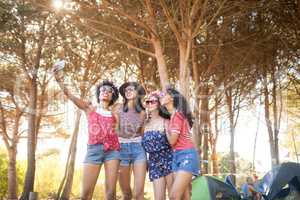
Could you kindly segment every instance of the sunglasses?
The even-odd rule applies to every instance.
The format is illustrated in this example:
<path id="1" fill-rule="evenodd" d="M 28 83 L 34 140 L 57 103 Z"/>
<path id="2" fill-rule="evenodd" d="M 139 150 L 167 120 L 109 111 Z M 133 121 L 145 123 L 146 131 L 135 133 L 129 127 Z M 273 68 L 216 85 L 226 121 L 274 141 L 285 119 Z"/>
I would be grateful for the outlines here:
<path id="1" fill-rule="evenodd" d="M 104 92 L 113 93 L 113 88 L 109 86 L 103 86 L 100 88 L 100 92 Z"/>
<path id="2" fill-rule="evenodd" d="M 167 94 L 167 93 L 162 91 L 160 92 L 159 92 L 158 96 L 161 98 L 166 96 Z"/>
<path id="3" fill-rule="evenodd" d="M 157 102 L 159 101 L 157 100 L 147 100 L 145 101 L 146 105 L 152 104 L 151 105 L 158 103 Z"/>
<path id="4" fill-rule="evenodd" d="M 131 92 L 135 91 L 135 87 L 131 86 L 125 88 L 125 92 Z"/>

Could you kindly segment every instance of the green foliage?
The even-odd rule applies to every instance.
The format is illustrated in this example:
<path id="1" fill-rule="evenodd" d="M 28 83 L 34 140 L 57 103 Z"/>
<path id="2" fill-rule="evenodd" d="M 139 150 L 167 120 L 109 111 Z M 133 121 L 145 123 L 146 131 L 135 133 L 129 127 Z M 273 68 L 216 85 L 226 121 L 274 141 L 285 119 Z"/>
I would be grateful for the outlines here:
<path id="1" fill-rule="evenodd" d="M 7 194 L 8 186 L 8 173 L 7 175 L 8 167 L 8 157 L 4 150 L 2 149 L 0 149 L 0 200 L 5 198 Z M 17 184 L 18 190 L 17 188 L 18 193 L 20 193 L 22 189 L 23 181 L 24 181 L 25 167 L 23 164 L 24 163 L 17 163 L 16 169 L 17 171 Z"/>
<path id="2" fill-rule="evenodd" d="M 236 153 L 236 161 L 237 173 L 246 173 L 251 171 L 252 166 L 251 162 L 248 161 L 242 158 Z M 223 154 L 220 158 L 220 162 L 219 160 L 220 166 L 220 173 L 225 173 L 223 174 L 230 173 L 230 155 L 228 154 Z"/>
<path id="3" fill-rule="evenodd" d="M 7 181 L 7 162 L 8 164 L 7 156 L 5 154 L 1 153 L 0 154 L 0 199 L 4 199 L 5 195 L 6 197 L 7 191 L 7 186 L 8 188 Z"/>

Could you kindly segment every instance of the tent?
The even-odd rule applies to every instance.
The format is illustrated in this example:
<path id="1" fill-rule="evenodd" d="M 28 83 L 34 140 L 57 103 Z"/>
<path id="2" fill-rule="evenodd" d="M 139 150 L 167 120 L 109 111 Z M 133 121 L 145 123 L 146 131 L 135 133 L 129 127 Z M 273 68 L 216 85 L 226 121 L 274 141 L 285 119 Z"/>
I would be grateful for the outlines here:
<path id="1" fill-rule="evenodd" d="M 289 195 L 297 195 L 298 192 L 300 192 L 300 164 L 296 163 L 288 162 L 289 163 L 284 163 L 276 167 L 266 174 L 261 181 L 258 188 L 258 191 L 263 195 L 264 199 L 269 200 L 282 199 L 288 196 Z"/>
<path id="2" fill-rule="evenodd" d="M 236 200 L 240 199 L 240 195 L 236 192 L 235 188 L 228 184 L 227 184 L 220 180 L 214 177 L 208 176 L 201 176 L 193 180 L 192 185 L 192 200 L 220 200 L 218 199 L 227 200 Z"/>

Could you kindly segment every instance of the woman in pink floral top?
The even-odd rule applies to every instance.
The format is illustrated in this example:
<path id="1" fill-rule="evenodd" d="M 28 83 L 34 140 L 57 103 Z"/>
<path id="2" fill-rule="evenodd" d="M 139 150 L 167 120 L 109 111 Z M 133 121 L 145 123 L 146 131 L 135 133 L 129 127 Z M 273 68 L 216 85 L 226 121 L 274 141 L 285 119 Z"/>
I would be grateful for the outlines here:
<path id="1" fill-rule="evenodd" d="M 77 107 L 85 112 L 88 120 L 88 136 L 87 153 L 84 161 L 82 185 L 81 199 L 87 200 L 92 199 L 93 193 L 102 164 L 104 164 L 105 172 L 105 199 L 116 199 L 116 186 L 120 155 L 119 151 L 120 147 L 117 134 L 115 130 L 117 125 L 117 121 L 115 116 L 112 112 L 110 108 L 115 102 L 119 95 L 117 89 L 112 82 L 104 81 L 97 87 L 96 92 L 98 105 L 95 106 L 88 102 L 73 96 L 65 86 L 62 79 L 62 73 L 56 72 L 55 77 L 61 88 L 65 94 Z"/>

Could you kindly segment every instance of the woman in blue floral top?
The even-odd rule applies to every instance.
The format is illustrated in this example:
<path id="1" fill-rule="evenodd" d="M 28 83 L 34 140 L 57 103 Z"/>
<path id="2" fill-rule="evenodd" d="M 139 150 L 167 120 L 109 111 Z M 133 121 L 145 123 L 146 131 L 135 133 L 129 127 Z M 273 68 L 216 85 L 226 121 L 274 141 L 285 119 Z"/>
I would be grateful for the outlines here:
<path id="1" fill-rule="evenodd" d="M 165 131 L 168 126 L 168 119 L 171 117 L 160 106 L 158 94 L 156 92 L 152 92 L 147 98 L 146 96 L 145 104 L 148 115 L 145 125 L 144 130 L 144 135 L 142 140 L 142 144 L 144 148 L 148 155 L 148 162 L 149 178 L 153 183 L 155 200 L 162 200 L 166 199 L 166 189 L 168 189 L 168 193 L 169 195 L 172 184 L 173 179 L 172 174 L 172 149 L 168 142 Z"/>

